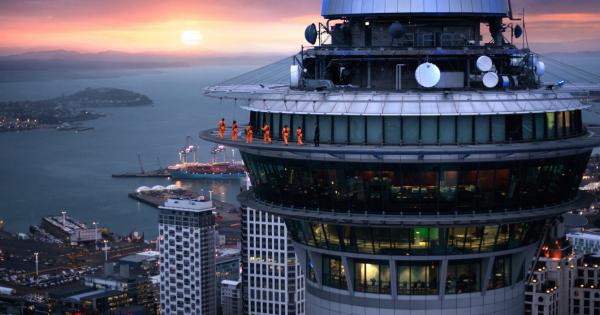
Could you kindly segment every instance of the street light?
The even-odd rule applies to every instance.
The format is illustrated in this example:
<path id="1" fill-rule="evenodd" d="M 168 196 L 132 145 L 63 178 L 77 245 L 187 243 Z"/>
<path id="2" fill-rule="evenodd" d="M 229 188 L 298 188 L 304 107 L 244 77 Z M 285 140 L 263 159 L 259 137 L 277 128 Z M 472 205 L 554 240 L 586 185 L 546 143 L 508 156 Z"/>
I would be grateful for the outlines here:
<path id="1" fill-rule="evenodd" d="M 108 259 L 108 252 L 109 248 L 107 244 L 108 244 L 108 240 L 104 240 L 103 243 L 104 241 L 104 249 L 103 249 L 105 253 L 105 261 L 109 260 Z"/>
<path id="2" fill-rule="evenodd" d="M 95 220 L 92 224 L 94 225 L 95 241 L 95 249 L 97 252 L 99 248 L 98 247 L 98 236 L 97 223 Z"/>
<path id="3" fill-rule="evenodd" d="M 62 220 L 63 228 L 66 224 L 66 216 L 67 212 L 63 210 L 64 211 L 61 211 L 62 216 Z"/>
<path id="4" fill-rule="evenodd" d="M 39 254 L 38 252 L 34 252 L 35 260 L 35 264 L 36 280 L 36 284 L 40 283 L 39 282 Z"/>

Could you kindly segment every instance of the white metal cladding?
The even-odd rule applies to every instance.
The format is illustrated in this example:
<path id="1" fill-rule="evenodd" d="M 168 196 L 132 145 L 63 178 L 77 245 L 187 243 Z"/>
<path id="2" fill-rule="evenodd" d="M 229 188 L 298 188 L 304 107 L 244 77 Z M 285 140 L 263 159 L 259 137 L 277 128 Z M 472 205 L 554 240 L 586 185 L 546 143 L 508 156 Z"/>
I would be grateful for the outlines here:
<path id="1" fill-rule="evenodd" d="M 331 18 L 379 14 L 438 14 L 442 13 L 451 14 L 474 15 L 495 15 L 508 16 L 510 8 L 508 0 L 323 0 L 322 11 L 322 15 L 326 18 Z"/>
<path id="2" fill-rule="evenodd" d="M 485 91 L 473 92 L 469 91 L 437 92 L 410 92 L 334 91 L 297 91 L 281 86 L 261 86 L 243 85 L 239 86 L 214 86 L 207 89 L 206 95 L 228 99 L 232 99 L 243 108 L 251 111 L 298 114 L 389 116 L 445 116 L 468 115 L 522 114 L 579 110 L 591 107 L 584 103 L 586 96 L 575 90 L 563 89 L 554 91 L 541 89 L 533 91 Z"/>

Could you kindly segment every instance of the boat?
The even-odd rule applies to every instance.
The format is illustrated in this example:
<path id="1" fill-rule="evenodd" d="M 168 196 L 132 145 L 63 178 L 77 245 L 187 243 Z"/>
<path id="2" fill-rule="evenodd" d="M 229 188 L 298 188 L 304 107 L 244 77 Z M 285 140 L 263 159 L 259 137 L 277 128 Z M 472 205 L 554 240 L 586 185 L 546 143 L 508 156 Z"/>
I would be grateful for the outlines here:
<path id="1" fill-rule="evenodd" d="M 240 162 L 212 162 L 208 163 L 185 163 L 173 165 L 168 168 L 171 178 L 176 179 L 238 179 L 246 176 L 244 164 Z"/>
<path id="2" fill-rule="evenodd" d="M 171 178 L 176 179 L 238 179 L 246 176 L 246 170 L 242 161 L 227 161 L 226 152 L 226 148 L 221 145 L 214 146 L 211 151 L 212 161 L 208 163 L 197 162 L 196 159 L 197 146 L 186 144 L 185 148 L 179 151 L 180 163 L 172 165 L 167 168 Z M 222 152 L 225 160 L 220 162 L 216 161 L 216 155 Z M 190 156 L 192 161 L 187 161 Z"/>

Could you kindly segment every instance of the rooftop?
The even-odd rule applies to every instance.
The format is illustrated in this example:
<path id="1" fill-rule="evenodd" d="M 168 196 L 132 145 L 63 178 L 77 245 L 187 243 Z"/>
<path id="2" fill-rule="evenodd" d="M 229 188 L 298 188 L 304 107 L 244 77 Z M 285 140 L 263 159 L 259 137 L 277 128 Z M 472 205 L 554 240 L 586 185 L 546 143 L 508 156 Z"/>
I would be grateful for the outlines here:
<path id="1" fill-rule="evenodd" d="M 385 1 L 379 0 L 323 0 L 322 9 L 322 16 L 329 19 L 360 16 L 387 15 L 397 15 L 401 14 L 412 15 L 439 15 L 443 14 L 452 15 L 459 15 L 510 16 L 510 6 L 508 0 L 427 0 L 423 1 L 389 0 Z"/>
<path id="2" fill-rule="evenodd" d="M 215 210 L 215 208 L 212 201 L 201 201 L 190 199 L 168 199 L 163 206 L 158 207 L 164 210 L 172 210 L 194 212 L 198 212 L 211 211 Z"/>

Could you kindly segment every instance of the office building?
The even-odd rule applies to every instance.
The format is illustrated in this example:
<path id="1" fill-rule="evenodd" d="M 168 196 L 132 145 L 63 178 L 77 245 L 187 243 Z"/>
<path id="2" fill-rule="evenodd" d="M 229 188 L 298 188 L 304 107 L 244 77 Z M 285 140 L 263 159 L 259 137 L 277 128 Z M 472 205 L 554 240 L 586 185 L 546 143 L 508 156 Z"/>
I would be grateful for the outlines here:
<path id="1" fill-rule="evenodd" d="M 213 212 L 214 208 L 211 201 L 169 199 L 164 206 L 160 207 L 159 222 L 160 281 L 160 303 L 161 315 L 182 314 L 214 315 L 217 311 L 216 299 L 215 258 L 215 216 Z"/>
<path id="2" fill-rule="evenodd" d="M 222 315 L 238 315 L 242 314 L 242 298 L 241 281 L 226 280 L 222 280 L 220 285 L 221 289 L 221 295 Z"/>

